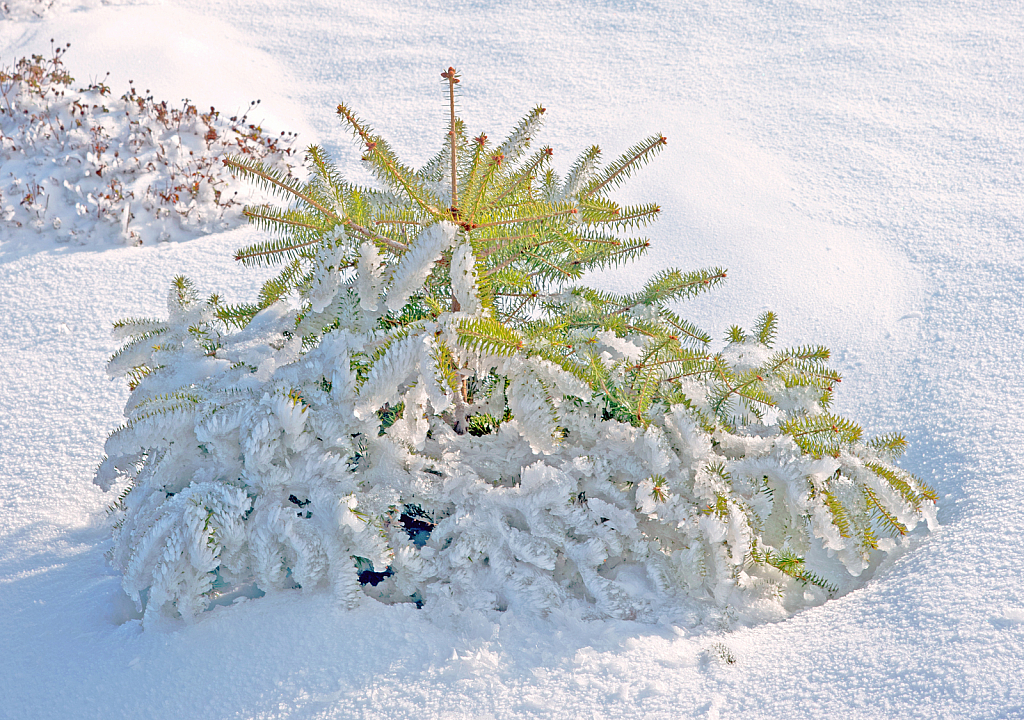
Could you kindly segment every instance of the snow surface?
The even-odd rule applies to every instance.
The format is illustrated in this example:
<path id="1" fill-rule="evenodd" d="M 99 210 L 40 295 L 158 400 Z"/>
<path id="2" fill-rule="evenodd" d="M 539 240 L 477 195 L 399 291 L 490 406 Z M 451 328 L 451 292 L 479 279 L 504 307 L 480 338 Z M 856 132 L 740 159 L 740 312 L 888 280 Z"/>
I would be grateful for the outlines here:
<path id="1" fill-rule="evenodd" d="M 126 390 L 103 375 L 113 318 L 162 313 L 167 283 L 179 272 L 236 300 L 254 292 L 258 279 L 233 266 L 229 252 L 253 239 L 248 228 L 155 247 L 60 247 L 46 236 L 0 238 L 0 680 L 0 718 L 445 718 L 1024 717 L 1024 480 L 1024 412 L 1020 341 L 1024 326 L 1024 7 L 1016 0 L 911 0 L 676 3 L 570 2 L 261 2 L 252 0 L 116 6 L 55 4 L 44 20 L 0 22 L 0 63 L 71 40 L 67 66 L 80 79 L 103 77 L 120 93 L 130 78 L 157 97 L 233 111 L 260 97 L 266 123 L 321 141 L 351 165 L 359 158 L 332 118 L 337 101 L 348 101 L 414 165 L 427 159 L 441 143 L 446 109 L 438 72 L 452 63 L 463 75 L 460 113 L 473 131 L 503 134 L 534 102 L 549 108 L 546 137 L 564 166 L 592 141 L 612 156 L 651 131 L 667 134 L 670 146 L 623 194 L 658 201 L 664 209 L 647 262 L 596 279 L 622 290 L 667 265 L 729 267 L 727 288 L 688 306 L 686 315 L 720 337 L 731 322 L 749 326 L 763 308 L 780 313 L 780 343 L 827 343 L 844 375 L 836 407 L 874 432 L 901 428 L 913 445 L 903 465 L 939 490 L 941 526 L 860 590 L 777 624 L 703 637 L 669 625 L 467 616 L 429 621 L 413 608 L 373 605 L 341 613 L 318 593 L 275 595 L 210 612 L 196 624 L 166 632 L 140 632 L 104 554 L 111 544 L 103 508 L 113 500 L 90 483 L 107 432 L 118 423 Z"/>

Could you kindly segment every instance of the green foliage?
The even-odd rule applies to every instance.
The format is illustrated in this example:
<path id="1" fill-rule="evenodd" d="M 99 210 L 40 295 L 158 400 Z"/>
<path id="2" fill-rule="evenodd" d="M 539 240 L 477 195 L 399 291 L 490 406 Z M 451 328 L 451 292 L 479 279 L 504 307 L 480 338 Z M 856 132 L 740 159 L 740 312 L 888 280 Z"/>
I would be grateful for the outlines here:
<path id="1" fill-rule="evenodd" d="M 301 182 L 245 157 L 228 161 L 239 174 L 290 202 L 290 207 L 253 206 L 244 211 L 252 223 L 277 233 L 277 238 L 239 250 L 236 257 L 246 265 L 285 263 L 284 271 L 265 285 L 255 306 L 216 307 L 221 321 L 241 327 L 259 310 L 309 283 L 324 249 L 336 249 L 334 273 L 358 266 L 360 243 L 372 243 L 385 268 L 396 268 L 415 248 L 418 235 L 437 222 L 457 227 L 457 244 L 470 248 L 472 286 L 481 307 L 456 320 L 457 342 L 468 350 L 505 357 L 542 357 L 583 382 L 604 406 L 604 417 L 646 428 L 666 408 L 682 405 L 707 433 L 746 433 L 748 428 L 771 426 L 810 458 L 859 458 L 860 466 L 917 511 L 936 494 L 913 476 L 889 464 L 907 445 L 901 434 L 884 435 L 864 445 L 858 424 L 829 412 L 834 387 L 842 378 L 828 365 L 829 349 L 814 345 L 775 350 L 778 320 L 772 311 L 759 315 L 750 331 L 732 325 L 721 352 L 711 349 L 711 335 L 677 314 L 672 305 L 718 286 L 726 277 L 725 268 L 659 271 L 637 292 L 621 294 L 595 290 L 577 282 L 589 271 L 636 259 L 646 252 L 650 241 L 628 235 L 658 217 L 657 204 L 623 207 L 607 195 L 658 154 L 668 142 L 660 133 L 646 138 L 602 169 L 597 145 L 584 150 L 562 180 L 551 169 L 552 148 L 529 149 L 546 109 L 535 107 L 499 146 L 483 134 L 469 139 L 453 105 L 457 75 L 452 68 L 442 76 L 449 82 L 451 118 L 442 149 L 419 171 L 401 163 L 388 143 L 343 103 L 337 113 L 362 150 L 362 157 L 384 190 L 360 187 L 345 180 L 317 146 L 307 150 L 308 180 Z M 866 485 L 851 494 L 843 483 L 851 471 L 837 471 L 831 481 L 816 489 L 841 537 L 857 539 L 863 549 L 877 548 L 878 534 L 902 535 L 907 531 L 886 502 Z M 431 269 L 423 286 L 398 313 L 389 312 L 377 322 L 392 339 L 406 327 L 463 310 L 451 270 L 455 251 L 450 248 Z M 475 403 L 473 385 L 464 382 L 454 352 L 441 339 L 433 350 L 437 381 L 457 393 L 463 409 Z M 773 567 L 797 581 L 831 590 L 829 583 L 808 571 L 797 554 L 767 549 L 753 552 L 752 562 Z M 457 433 L 489 434 L 511 415 L 507 406 L 501 418 L 488 411 L 448 419 Z M 749 507 L 720 492 L 708 510 L 724 521 L 737 506 L 752 524 L 759 524 Z M 361 379 L 386 349 L 389 339 L 354 366 Z M 652 496 L 660 502 L 669 496 L 663 476 L 651 476 Z M 382 432 L 400 416 L 400 407 L 379 410 Z M 539 381 L 547 396 L 544 403 L 556 418 L 554 389 Z M 159 329 L 139 320 L 140 342 Z M 723 466 L 716 475 L 725 488 L 732 483 Z"/>
<path id="2" fill-rule="evenodd" d="M 759 551 L 756 547 L 751 553 L 753 562 L 773 567 L 790 577 L 805 585 L 809 584 L 817 586 L 830 593 L 834 593 L 836 589 L 833 585 L 818 575 L 807 570 L 803 559 L 789 550 L 776 551 L 768 548 Z"/>
<path id="3" fill-rule="evenodd" d="M 903 435 L 899 433 L 893 432 L 872 439 L 867 445 L 890 459 L 894 459 L 899 457 L 906 451 L 907 443 Z"/>
<path id="4" fill-rule="evenodd" d="M 778 320 L 773 312 L 762 313 L 749 333 L 737 325 L 728 329 L 726 351 L 710 352 L 710 335 L 675 313 L 669 305 L 716 287 L 727 277 L 722 267 L 688 272 L 672 269 L 660 270 L 638 293 L 611 294 L 575 284 L 586 272 L 640 257 L 650 245 L 646 239 L 620 235 L 652 221 L 661 210 L 655 203 L 624 208 L 607 195 L 664 149 L 668 139 L 654 133 L 601 169 L 599 147 L 591 146 L 576 159 L 564 180 L 550 169 L 551 147 L 527 152 L 547 110 L 539 106 L 530 111 L 499 146 L 484 134 L 468 139 L 463 122 L 454 115 L 454 87 L 460 80 L 453 69 L 443 74 L 451 89 L 452 117 L 443 148 L 418 172 L 400 161 L 388 143 L 343 103 L 336 112 L 363 151 L 363 159 L 385 190 L 361 187 L 346 181 L 318 146 L 307 149 L 308 180 L 302 182 L 253 158 L 232 158 L 226 162 L 240 175 L 291 203 L 290 207 L 250 206 L 244 213 L 256 226 L 276 232 L 278 237 L 239 250 L 235 257 L 245 265 L 286 264 L 285 271 L 265 284 L 256 305 L 218 306 L 218 318 L 241 328 L 256 312 L 310 281 L 313 261 L 324 247 L 340 248 L 337 272 L 357 265 L 356 242 L 372 241 L 388 267 L 397 265 L 421 230 L 440 221 L 457 225 L 460 240 L 471 246 L 477 289 L 486 314 L 459 321 L 458 340 L 468 348 L 512 357 L 521 353 L 544 357 L 584 381 L 605 400 L 609 416 L 646 426 L 652 407 L 690 401 L 679 383 L 690 378 L 710 383 L 707 409 L 693 408 L 703 424 L 731 429 L 762 419 L 779 405 L 779 398 L 792 388 L 814 388 L 820 412 L 785 418 L 778 427 L 813 457 L 835 456 L 861 439 L 858 425 L 827 412 L 838 373 L 828 367 L 829 350 L 818 345 L 778 350 L 754 366 L 744 367 L 730 360 L 732 348 L 774 346 Z M 414 318 L 430 320 L 459 307 L 447 269 L 450 250 L 426 280 Z M 644 349 L 635 357 L 610 359 L 595 350 L 602 332 L 622 339 L 643 338 Z M 896 457 L 906 444 L 900 435 L 878 437 L 869 445 L 884 457 Z M 406 321 L 389 316 L 380 322 L 389 328 Z M 448 382 L 453 382 L 457 368 L 451 367 Z M 624 382 L 611 380 L 621 370 Z"/>
<path id="5" fill-rule="evenodd" d="M 813 416 L 796 418 L 781 423 L 780 429 L 794 439 L 803 451 L 816 457 L 827 455 L 838 456 L 841 450 L 850 446 L 860 438 L 862 430 L 858 425 L 844 418 L 826 413 Z"/>
<path id="6" fill-rule="evenodd" d="M 619 237 L 618 232 L 645 225 L 661 210 L 654 204 L 623 208 L 605 195 L 655 156 L 667 141 L 659 134 L 633 147 L 603 171 L 598 170 L 599 149 L 591 147 L 577 160 L 564 183 L 550 169 L 551 148 L 526 153 L 546 110 L 540 106 L 529 113 L 504 143 L 494 146 L 484 134 L 468 141 L 462 123 L 455 116 L 446 146 L 423 170 L 415 171 L 399 161 L 386 141 L 342 103 L 337 113 L 364 151 L 363 158 L 386 191 L 364 188 L 346 182 L 317 146 L 307 150 L 308 181 L 301 182 L 251 158 L 232 158 L 226 162 L 237 174 L 289 201 L 293 207 L 251 206 L 244 213 L 256 226 L 276 232 L 279 237 L 238 250 L 236 258 L 248 266 L 294 261 L 298 266 L 280 287 L 266 288 L 257 308 L 224 308 L 221 319 L 237 324 L 307 278 L 313 258 L 327 242 L 342 245 L 341 236 L 374 242 L 389 265 L 397 263 L 410 247 L 411 238 L 428 225 L 447 220 L 460 228 L 460 239 L 471 244 L 482 301 L 494 320 L 489 337 L 481 326 L 464 326 L 464 342 L 499 347 L 510 341 L 496 329 L 504 325 L 535 339 L 544 334 L 536 323 L 543 304 L 589 270 L 612 266 L 639 256 L 650 245 L 646 239 Z M 629 309 L 635 305 L 655 306 L 696 294 L 719 283 L 725 271 L 686 273 L 669 270 L 653 280 L 639 295 L 605 298 L 604 306 L 615 305 L 614 311 L 590 314 L 587 323 L 594 327 L 628 330 Z M 452 307 L 450 281 L 442 271 L 431 275 L 423 296 L 435 315 Z M 452 147 L 454 139 L 454 180 L 444 159 Z M 351 251 L 340 260 L 339 267 L 350 267 L 358 260 Z M 702 335 L 686 324 L 686 335 Z"/>
<path id="7" fill-rule="evenodd" d="M 466 561 L 490 578 L 528 589 L 530 607 L 544 608 L 581 588 L 609 615 L 636 617 L 629 589 L 601 570 L 639 562 L 665 596 L 704 587 L 716 603 L 769 599 L 795 606 L 849 587 L 842 573 L 858 576 L 922 519 L 934 525 L 935 492 L 891 462 L 907 445 L 895 432 L 864 443 L 860 426 L 829 411 L 834 387 L 841 379 L 823 346 L 776 347 L 778 318 L 765 311 L 749 330 L 734 325 L 717 348 L 710 335 L 679 315 L 674 306 L 724 282 L 725 269 L 660 270 L 635 292 L 607 292 L 585 286 L 584 273 L 643 255 L 650 242 L 631 233 L 657 217 L 658 205 L 621 206 L 608 194 L 666 146 L 661 134 L 650 136 L 602 169 L 596 145 L 583 152 L 563 180 L 550 168 L 551 148 L 532 146 L 546 109 L 535 107 L 501 144 L 468 136 L 453 104 L 459 75 L 448 68 L 449 124 L 440 151 L 418 171 L 402 163 L 387 142 L 343 104 L 337 110 L 381 188 L 360 187 L 345 180 L 319 147 L 307 150 L 307 178 L 297 179 L 248 157 L 229 161 L 234 171 L 288 202 L 285 206 L 246 207 L 250 222 L 277 235 L 236 252 L 245 266 L 280 266 L 252 303 L 228 305 L 215 296 L 203 301 L 188 279 L 174 278 L 167 322 L 133 318 L 114 325 L 123 347 L 111 361 L 111 372 L 127 376 L 133 389 L 125 425 L 113 434 L 97 477 L 107 487 L 117 478 L 143 479 L 114 509 L 134 518 L 124 528 L 119 560 L 141 592 L 151 571 L 135 558 L 132 539 L 152 532 L 138 503 L 179 504 L 201 543 L 237 542 L 228 560 L 269 586 L 314 585 L 327 567 L 317 548 L 353 548 L 326 560 L 343 599 L 358 589 L 351 562 L 389 582 L 391 597 L 422 598 L 438 586 L 476 594 L 481 577 L 467 575 Z M 242 551 L 241 535 L 218 531 L 211 507 L 227 507 L 248 531 L 249 549 L 285 536 L 302 540 L 293 551 Z M 334 517 L 338 508 L 348 508 L 362 523 L 324 521 L 269 530 L 312 502 L 303 519 Z M 235 463 L 245 466 L 201 475 L 229 480 L 197 484 L 178 464 Z M 260 495 L 268 467 L 276 487 L 286 475 L 295 494 Z M 160 569 L 155 588 L 178 576 Z M 246 494 L 230 483 L 246 475 Z M 333 538 L 318 545 L 305 532 Z M 430 554 L 418 552 L 429 534 Z"/>
<path id="8" fill-rule="evenodd" d="M 462 322 L 459 329 L 460 340 L 466 345 L 474 349 L 508 356 L 512 356 L 524 348 L 524 340 L 515 330 L 507 327 L 492 317 L 487 318 L 476 318 Z"/>
<path id="9" fill-rule="evenodd" d="M 777 332 L 777 319 L 774 313 L 770 311 L 765 311 L 758 319 L 754 327 L 754 332 L 757 337 L 758 342 L 766 347 L 770 347 L 774 344 L 774 340 Z"/>

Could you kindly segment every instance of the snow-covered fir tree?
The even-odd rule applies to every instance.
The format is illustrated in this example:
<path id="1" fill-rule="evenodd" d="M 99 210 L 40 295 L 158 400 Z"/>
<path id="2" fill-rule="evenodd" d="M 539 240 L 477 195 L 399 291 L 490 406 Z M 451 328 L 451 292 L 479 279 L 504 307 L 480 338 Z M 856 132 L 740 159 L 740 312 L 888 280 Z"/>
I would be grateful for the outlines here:
<path id="1" fill-rule="evenodd" d="M 667 139 L 655 133 L 603 168 L 597 146 L 585 151 L 562 179 L 550 169 L 551 149 L 533 143 L 546 110 L 535 107 L 503 142 L 467 135 L 455 112 L 456 72 L 448 68 L 450 123 L 442 151 L 418 172 L 402 164 L 386 142 L 342 104 L 337 113 L 358 142 L 381 187 L 349 184 L 318 147 L 308 149 L 309 180 L 300 182 L 250 159 L 230 161 L 237 173 L 280 195 L 288 205 L 247 207 L 245 215 L 277 237 L 237 252 L 245 265 L 283 264 L 252 304 L 228 305 L 178 277 L 170 290 L 166 320 L 128 319 L 114 325 L 123 347 L 110 361 L 110 373 L 128 378 L 127 422 L 111 434 L 96 481 L 106 489 L 119 486 L 112 558 L 148 623 L 165 616 L 194 617 L 222 595 L 244 588 L 330 590 L 343 607 L 369 595 L 382 601 L 539 614 L 566 607 L 597 616 L 648 619 L 693 615 L 771 620 L 855 586 L 921 522 L 934 526 L 935 494 L 894 462 L 906 444 L 897 433 L 865 441 L 858 426 L 829 412 L 836 375 L 824 347 L 774 348 L 776 317 L 766 312 L 749 332 L 733 327 L 726 348 L 714 352 L 709 335 L 675 313 L 673 304 L 720 284 L 724 270 L 664 271 L 632 295 L 599 292 L 578 282 L 587 271 L 636 259 L 650 243 L 631 235 L 659 212 L 657 205 L 621 207 L 609 193 L 663 149 Z"/>

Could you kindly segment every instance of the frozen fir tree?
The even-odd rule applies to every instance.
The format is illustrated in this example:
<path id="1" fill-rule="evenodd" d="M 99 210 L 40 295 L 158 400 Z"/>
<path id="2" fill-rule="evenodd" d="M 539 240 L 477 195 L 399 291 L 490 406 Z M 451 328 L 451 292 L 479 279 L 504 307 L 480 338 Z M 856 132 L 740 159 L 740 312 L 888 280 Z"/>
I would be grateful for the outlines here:
<path id="1" fill-rule="evenodd" d="M 679 301 L 713 288 L 726 277 L 723 269 L 660 272 L 635 294 L 602 293 L 579 282 L 586 272 L 637 259 L 650 243 L 632 234 L 659 214 L 657 205 L 620 206 L 610 193 L 663 149 L 667 139 L 653 134 L 604 167 L 597 146 L 584 151 L 563 179 L 550 168 L 551 149 L 534 144 L 545 110 L 537 106 L 503 141 L 468 136 L 455 113 L 456 72 L 444 72 L 452 115 L 442 149 L 423 169 L 412 170 L 345 104 L 337 109 L 379 182 L 377 189 L 351 185 L 318 147 L 308 149 L 309 180 L 301 182 L 248 158 L 231 160 L 234 171 L 280 196 L 287 205 L 248 207 L 245 214 L 274 237 L 237 253 L 242 264 L 281 266 L 252 304 L 228 305 L 178 277 L 170 288 L 167 319 L 127 319 L 114 325 L 123 346 L 108 368 L 130 384 L 126 423 L 111 434 L 96 482 L 106 489 L 119 486 L 112 560 L 148 623 L 169 615 L 190 618 L 232 593 L 296 589 L 332 593 L 341 607 L 371 596 L 383 602 L 542 615 L 556 609 L 614 618 L 705 617 L 776 618 L 854 587 L 922 521 L 934 526 L 935 494 L 894 462 L 906 443 L 897 433 L 865 441 L 858 425 L 829 412 L 836 375 L 823 347 L 774 348 L 776 318 L 766 312 L 749 332 L 733 327 L 726 348 L 715 353 L 708 335 L 672 310 Z"/>

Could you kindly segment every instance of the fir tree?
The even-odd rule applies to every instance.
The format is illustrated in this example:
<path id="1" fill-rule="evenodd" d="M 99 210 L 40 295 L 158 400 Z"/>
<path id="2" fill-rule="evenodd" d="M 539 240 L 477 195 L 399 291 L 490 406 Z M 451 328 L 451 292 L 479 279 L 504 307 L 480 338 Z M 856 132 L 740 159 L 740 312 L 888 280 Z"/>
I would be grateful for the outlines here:
<path id="1" fill-rule="evenodd" d="M 235 172 L 281 197 L 288 204 L 247 207 L 244 214 L 275 237 L 237 251 L 242 264 L 281 266 L 252 304 L 226 305 L 215 296 L 203 300 L 183 277 L 171 289 L 168 320 L 126 320 L 115 327 L 124 344 L 109 369 L 129 379 L 128 423 L 112 434 L 96 482 L 126 485 L 116 505 L 114 562 L 125 572 L 125 588 L 151 618 L 172 612 L 191 618 L 218 595 L 254 584 L 264 590 L 328 586 L 346 606 L 365 593 L 383 600 L 542 613 L 572 603 L 608 616 L 652 618 L 689 608 L 769 619 L 842 591 L 922 520 L 933 525 L 935 494 L 893 463 L 906 444 L 898 434 L 863 442 L 859 426 L 828 411 L 838 375 L 820 346 L 775 350 L 776 317 L 766 312 L 749 332 L 733 327 L 724 350 L 715 353 L 709 336 L 670 307 L 724 281 L 724 269 L 662 271 L 635 294 L 601 293 L 580 282 L 585 272 L 638 258 L 650 242 L 633 234 L 658 216 L 658 205 L 620 206 L 609 194 L 666 146 L 665 136 L 653 134 L 604 167 L 596 145 L 583 152 L 563 179 L 550 168 L 551 148 L 534 146 L 545 109 L 537 106 L 501 143 L 468 135 L 455 112 L 456 71 L 444 71 L 451 119 L 440 152 L 419 171 L 402 164 L 385 141 L 343 104 L 337 109 L 381 187 L 351 185 L 318 147 L 308 149 L 308 180 L 289 178 L 251 158 L 229 160 Z"/>

